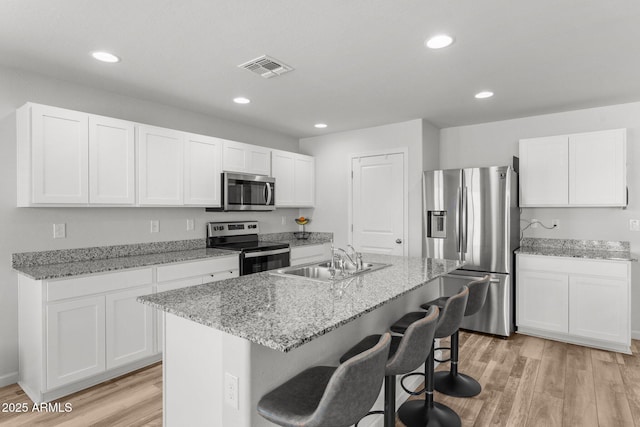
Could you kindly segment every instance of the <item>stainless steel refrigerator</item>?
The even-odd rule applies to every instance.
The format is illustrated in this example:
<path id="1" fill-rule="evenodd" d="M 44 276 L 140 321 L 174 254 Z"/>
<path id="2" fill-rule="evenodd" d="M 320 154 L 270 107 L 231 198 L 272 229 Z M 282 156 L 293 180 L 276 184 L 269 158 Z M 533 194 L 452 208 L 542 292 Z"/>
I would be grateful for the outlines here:
<path id="1" fill-rule="evenodd" d="M 465 262 L 464 266 L 441 279 L 441 295 L 454 295 L 462 285 L 490 273 L 491 281 L 485 305 L 478 313 L 463 320 L 462 328 L 496 335 L 509 336 L 514 330 L 514 250 L 519 247 L 519 210 L 517 206 L 517 175 L 511 166 L 425 171 L 423 178 L 423 191 L 425 230 L 425 249 L 428 257 L 459 259 Z"/>

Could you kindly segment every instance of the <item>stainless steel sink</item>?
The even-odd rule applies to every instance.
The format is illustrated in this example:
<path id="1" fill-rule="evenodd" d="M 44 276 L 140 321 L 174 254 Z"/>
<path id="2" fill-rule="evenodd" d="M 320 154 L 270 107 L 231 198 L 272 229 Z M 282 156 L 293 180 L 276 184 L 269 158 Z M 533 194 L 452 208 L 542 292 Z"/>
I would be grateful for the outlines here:
<path id="1" fill-rule="evenodd" d="M 303 278 L 314 281 L 327 282 L 333 282 L 347 279 L 355 276 L 372 272 L 389 266 L 391 264 L 377 263 L 372 263 L 364 262 L 362 270 L 349 269 L 345 269 L 344 275 L 340 269 L 331 270 L 331 261 L 323 261 L 325 262 L 288 267 L 270 271 L 270 274 L 287 277 L 296 277 Z"/>

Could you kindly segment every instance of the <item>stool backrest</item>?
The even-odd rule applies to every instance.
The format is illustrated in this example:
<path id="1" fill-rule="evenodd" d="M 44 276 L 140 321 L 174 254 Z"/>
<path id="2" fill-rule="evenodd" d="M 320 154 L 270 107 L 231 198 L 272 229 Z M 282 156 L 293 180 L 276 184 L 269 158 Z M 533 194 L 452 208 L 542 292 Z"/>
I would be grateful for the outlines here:
<path id="1" fill-rule="evenodd" d="M 435 336 L 437 338 L 441 338 L 449 336 L 455 333 L 459 328 L 464 316 L 469 293 L 469 288 L 465 285 L 460 289 L 458 293 L 448 298 L 440 314 Z"/>
<path id="2" fill-rule="evenodd" d="M 469 289 L 469 295 L 464 316 L 470 316 L 476 313 L 484 306 L 490 282 L 490 275 L 485 275 L 482 279 L 470 282 L 466 285 Z"/>
<path id="3" fill-rule="evenodd" d="M 328 384 L 319 404 L 310 421 L 307 425 L 312 426 L 347 426 L 355 424 L 370 410 L 377 398 L 385 376 L 385 369 L 391 342 L 391 335 L 386 332 L 375 346 L 351 358 L 340 365 L 335 371 Z"/>
<path id="4" fill-rule="evenodd" d="M 438 320 L 439 308 L 431 305 L 425 317 L 410 324 L 403 336 L 394 355 L 387 362 L 385 375 L 398 375 L 408 373 L 414 370 L 423 364 L 429 354 L 433 341 Z"/>

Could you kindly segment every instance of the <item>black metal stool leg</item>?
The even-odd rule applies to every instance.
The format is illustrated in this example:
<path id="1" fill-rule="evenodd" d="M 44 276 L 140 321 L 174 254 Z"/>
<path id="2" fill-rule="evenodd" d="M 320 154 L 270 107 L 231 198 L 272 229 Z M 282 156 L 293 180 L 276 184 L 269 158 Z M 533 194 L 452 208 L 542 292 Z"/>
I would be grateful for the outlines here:
<path id="1" fill-rule="evenodd" d="M 396 380 L 395 376 L 385 376 L 385 393 L 384 420 L 384 427 L 394 427 L 395 425 L 396 410 L 395 406 L 396 394 Z"/>
<path id="2" fill-rule="evenodd" d="M 460 417 L 450 408 L 444 405 L 434 401 L 433 395 L 434 387 L 434 345 L 431 349 L 429 356 L 425 363 L 426 385 L 425 384 L 426 391 L 425 400 L 414 400 L 405 402 L 399 409 L 398 414 L 401 421 L 408 427 L 461 427 L 461 422 Z"/>
<path id="3" fill-rule="evenodd" d="M 435 389 L 444 394 L 455 397 L 470 397 L 478 395 L 481 391 L 481 386 L 476 380 L 469 376 L 458 372 L 459 331 L 456 331 L 451 337 L 451 366 L 449 371 L 440 371 L 435 373 Z"/>

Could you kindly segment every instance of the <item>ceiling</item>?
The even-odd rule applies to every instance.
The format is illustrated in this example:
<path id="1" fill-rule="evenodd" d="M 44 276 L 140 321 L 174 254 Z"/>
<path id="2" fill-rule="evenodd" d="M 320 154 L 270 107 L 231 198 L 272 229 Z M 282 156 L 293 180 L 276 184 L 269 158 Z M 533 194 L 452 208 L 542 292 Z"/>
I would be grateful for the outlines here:
<path id="1" fill-rule="evenodd" d="M 441 128 L 640 100 L 640 2 L 631 0 L 529 1 L 491 0 L 313 0 L 101 0 L 3 0 L 0 4 L 0 64 L 158 102 L 300 137 L 304 137 L 422 118 Z M 294 71 L 270 80 L 236 67 L 265 53 L 293 67 Z M 423 44 L 428 37 L 443 32 L 453 35 L 456 43 L 445 49 L 429 50 Z M 105 49 L 123 58 L 119 64 L 98 63 L 88 53 Z M 473 95 L 481 90 L 493 90 L 495 97 L 478 101 Z M 239 95 L 252 99 L 249 105 L 236 105 L 231 100 Z M 312 127 L 318 121 L 329 125 L 325 130 Z"/>

